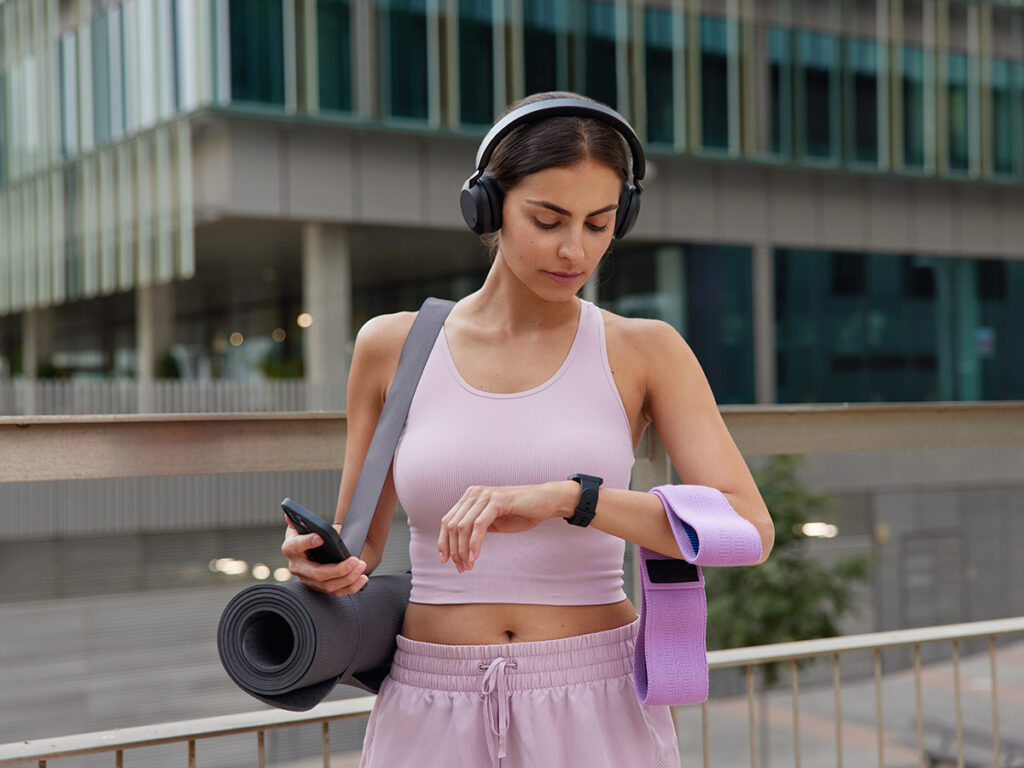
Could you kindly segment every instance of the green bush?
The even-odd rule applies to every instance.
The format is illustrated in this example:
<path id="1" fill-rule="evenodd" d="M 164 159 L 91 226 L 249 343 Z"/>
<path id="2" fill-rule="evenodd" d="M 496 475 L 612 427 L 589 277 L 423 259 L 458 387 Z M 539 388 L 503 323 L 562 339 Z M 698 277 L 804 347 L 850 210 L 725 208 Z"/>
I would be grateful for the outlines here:
<path id="1" fill-rule="evenodd" d="M 708 600 L 708 645 L 710 649 L 732 648 L 834 636 L 838 635 L 840 618 L 854 610 L 854 588 L 869 578 L 871 561 L 869 553 L 846 556 L 830 568 L 807 556 L 807 538 L 802 532 L 803 523 L 820 520 L 833 502 L 828 495 L 810 490 L 796 476 L 802 457 L 789 455 L 772 457 L 754 476 L 773 519 L 775 530 L 775 544 L 768 561 L 756 567 L 704 568 Z M 778 664 L 764 666 L 764 681 L 771 686 L 778 678 Z"/>

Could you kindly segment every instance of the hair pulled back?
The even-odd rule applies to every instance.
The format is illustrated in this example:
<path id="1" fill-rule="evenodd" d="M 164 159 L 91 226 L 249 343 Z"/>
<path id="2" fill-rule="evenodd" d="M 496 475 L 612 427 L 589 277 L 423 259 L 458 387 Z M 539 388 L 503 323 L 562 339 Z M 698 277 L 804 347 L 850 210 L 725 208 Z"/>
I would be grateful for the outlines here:
<path id="1" fill-rule="evenodd" d="M 484 173 L 504 195 L 525 177 L 548 168 L 571 166 L 588 159 L 604 164 L 617 173 L 625 184 L 631 177 L 631 153 L 625 140 L 615 128 L 600 119 L 574 116 L 554 116 L 519 125 L 500 141 L 492 153 Z M 499 116 L 498 120 L 519 107 L 544 100 L 570 98 L 599 102 L 572 92 L 552 91 L 532 94 L 512 104 Z M 496 250 L 500 233 L 482 235 L 483 241 L 493 255 Z"/>

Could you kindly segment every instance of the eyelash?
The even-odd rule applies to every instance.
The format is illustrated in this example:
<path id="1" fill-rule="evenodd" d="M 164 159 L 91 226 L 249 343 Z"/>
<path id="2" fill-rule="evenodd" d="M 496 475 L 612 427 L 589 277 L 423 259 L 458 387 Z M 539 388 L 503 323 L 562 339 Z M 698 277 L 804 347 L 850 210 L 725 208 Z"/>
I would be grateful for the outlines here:
<path id="1" fill-rule="evenodd" d="M 538 227 L 543 230 L 551 230 L 558 226 L 559 222 L 555 222 L 551 224 L 546 224 L 535 218 L 535 222 Z M 585 224 L 592 232 L 599 233 L 606 231 L 609 225 L 598 226 L 590 224 Z"/>

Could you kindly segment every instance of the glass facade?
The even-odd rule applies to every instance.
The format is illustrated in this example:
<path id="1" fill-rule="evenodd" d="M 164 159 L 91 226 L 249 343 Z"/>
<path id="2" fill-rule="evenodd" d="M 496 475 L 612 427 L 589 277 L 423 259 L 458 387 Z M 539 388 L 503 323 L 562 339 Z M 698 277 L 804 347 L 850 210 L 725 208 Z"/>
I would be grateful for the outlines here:
<path id="1" fill-rule="evenodd" d="M 948 168 L 952 171 L 967 172 L 970 166 L 968 82 L 968 56 L 963 53 L 951 53 L 946 55 L 946 105 L 948 117 Z"/>
<path id="2" fill-rule="evenodd" d="M 565 22 L 560 9 L 564 9 L 563 4 L 549 2 L 545 0 L 523 0 L 523 56 L 525 93 L 531 93 L 554 90 L 568 90 L 568 45 Z"/>
<path id="3" fill-rule="evenodd" d="M 491 0 L 458 0 L 458 8 L 460 120 L 461 124 L 489 125 L 495 119 L 494 66 L 494 51 L 493 36 L 494 23 Z"/>
<path id="4" fill-rule="evenodd" d="M 1024 63 L 1003 59 L 995 59 L 991 65 L 991 95 L 992 131 L 991 139 L 993 150 L 992 166 L 995 173 L 1010 175 L 1021 173 L 1022 149 L 1019 139 L 1024 112 L 1021 107 L 1024 102 Z"/>
<path id="5" fill-rule="evenodd" d="M 780 250 L 776 252 L 777 389 L 779 402 L 912 401 L 943 400 L 1014 399 L 1024 398 L 1024 336 L 1018 332 L 1024 322 L 1024 262 L 1016 262 L 869 253 Z"/>
<path id="6" fill-rule="evenodd" d="M 730 127 L 731 79 L 729 75 L 730 48 L 729 43 L 729 21 L 718 17 L 701 17 L 700 22 L 700 68 L 701 146 L 706 149 L 727 150 L 730 145 Z"/>
<path id="7" fill-rule="evenodd" d="M 851 38 L 847 43 L 847 95 L 845 108 L 847 116 L 847 157 L 856 163 L 877 165 L 879 161 L 879 119 L 880 81 L 878 73 L 878 45 L 873 41 Z"/>
<path id="8" fill-rule="evenodd" d="M 838 135 L 840 54 L 837 36 L 819 33 L 802 32 L 797 36 L 797 95 L 800 118 L 798 122 L 801 152 L 807 159 L 830 161 L 837 161 L 839 148 Z"/>
<path id="9" fill-rule="evenodd" d="M 644 11 L 645 75 L 645 89 L 647 141 L 651 143 L 673 144 L 675 139 L 674 113 L 675 97 L 675 82 L 673 26 L 671 10 L 648 6 Z"/>
<path id="10" fill-rule="evenodd" d="M 384 0 L 378 4 L 381 66 L 382 111 L 386 117 L 405 118 L 425 120 L 429 117 L 428 46 L 427 0 Z"/>
<path id="11" fill-rule="evenodd" d="M 317 38 L 319 106 L 321 110 L 348 112 L 353 110 L 352 79 L 352 46 L 351 9 L 349 0 L 317 0 Z"/>
<path id="12" fill-rule="evenodd" d="M 285 106 L 283 6 L 280 0 L 230 0 L 230 24 L 231 98 L 233 102 L 244 102 Z"/>
<path id="13" fill-rule="evenodd" d="M 617 73 L 618 69 L 616 10 L 615 3 L 604 0 L 583 0 L 584 26 L 582 38 L 583 70 L 580 92 L 615 108 L 619 102 Z"/>
<path id="14" fill-rule="evenodd" d="M 700 362 L 719 403 L 748 403 L 754 401 L 752 284 L 750 248 L 698 245 L 663 245 L 646 248 L 617 248 L 611 257 L 607 257 L 600 274 L 599 303 L 609 310 L 628 317 L 645 317 L 663 320 L 673 326 L 685 338 Z"/>
<path id="15" fill-rule="evenodd" d="M 924 70 L 924 51 L 918 46 L 905 46 L 902 51 L 902 72 L 901 76 L 903 124 L 902 128 L 903 150 L 902 165 L 909 169 L 923 169 L 925 165 L 925 93 Z"/>
<path id="16" fill-rule="evenodd" d="M 6 3 L 0 21 L 8 48 L 0 65 L 0 97 L 5 101 L 0 178 L 19 178 L 53 162 L 47 139 L 69 160 L 205 104 L 252 105 L 322 114 L 355 113 L 375 120 L 419 123 L 426 129 L 487 126 L 505 101 L 542 90 L 575 89 L 622 109 L 645 128 L 644 139 L 653 144 L 801 163 L 958 175 L 971 171 L 1002 177 L 1024 175 L 1024 133 L 1016 129 L 1024 117 L 1024 49 L 1014 58 L 1012 42 L 970 53 L 921 44 L 921 5 L 908 3 L 904 40 L 866 35 L 865 26 L 881 28 L 868 4 L 850 6 L 865 18 L 849 34 L 802 27 L 773 5 L 696 12 L 666 0 L 545 2 L 541 0 L 373 0 L 364 16 L 352 0 L 233 0 L 204 4 L 179 0 L 125 0 L 119 3 L 80 4 L 85 16 L 77 25 L 49 21 L 54 31 L 45 51 L 22 51 L 12 44 L 20 3 Z M 310 67 L 315 68 L 316 98 L 297 97 Z M 957 47 L 969 32 L 965 15 L 951 16 Z M 1024 11 L 1001 9 L 999 18 L 1024 26 Z M 374 46 L 357 39 L 356 19 L 376 41 Z M 58 126 L 52 137 L 39 138 L 40 125 Z M 46 78 L 56 84 L 53 94 L 40 89 Z M 641 86 L 642 99 L 619 91 Z M 982 104 L 992 119 L 977 117 Z"/>

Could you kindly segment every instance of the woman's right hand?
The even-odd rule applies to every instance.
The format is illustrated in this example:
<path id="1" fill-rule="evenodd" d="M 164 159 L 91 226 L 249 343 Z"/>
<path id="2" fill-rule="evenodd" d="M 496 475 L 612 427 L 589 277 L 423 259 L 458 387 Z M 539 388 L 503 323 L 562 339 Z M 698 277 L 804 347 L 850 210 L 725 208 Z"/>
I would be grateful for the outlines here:
<path id="1" fill-rule="evenodd" d="M 288 559 L 289 570 L 303 584 L 317 591 L 337 595 L 351 594 L 360 590 L 368 582 L 368 576 L 363 574 L 368 564 L 354 555 L 340 563 L 322 564 L 314 561 L 307 557 L 306 552 L 322 544 L 321 538 L 316 534 L 300 534 L 289 524 L 281 550 L 282 554 Z M 341 526 L 335 523 L 335 528 L 340 531 Z"/>

